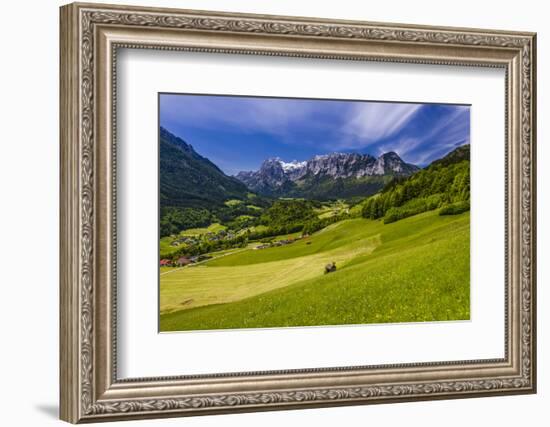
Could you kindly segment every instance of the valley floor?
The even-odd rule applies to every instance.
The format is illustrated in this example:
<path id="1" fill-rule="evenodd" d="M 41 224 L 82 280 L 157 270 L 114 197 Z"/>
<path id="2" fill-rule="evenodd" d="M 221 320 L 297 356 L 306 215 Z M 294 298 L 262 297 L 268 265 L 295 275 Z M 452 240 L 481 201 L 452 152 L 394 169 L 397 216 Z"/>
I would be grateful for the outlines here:
<path id="1" fill-rule="evenodd" d="M 470 214 L 439 216 L 437 211 L 431 211 L 390 224 L 359 218 L 339 221 L 310 236 L 285 246 L 256 250 L 251 247 L 235 251 L 203 263 L 174 270 L 164 269 L 160 277 L 160 331 L 169 331 L 379 323 L 454 320 L 470 319 Z M 335 261 L 338 270 L 324 275 L 325 265 Z"/>

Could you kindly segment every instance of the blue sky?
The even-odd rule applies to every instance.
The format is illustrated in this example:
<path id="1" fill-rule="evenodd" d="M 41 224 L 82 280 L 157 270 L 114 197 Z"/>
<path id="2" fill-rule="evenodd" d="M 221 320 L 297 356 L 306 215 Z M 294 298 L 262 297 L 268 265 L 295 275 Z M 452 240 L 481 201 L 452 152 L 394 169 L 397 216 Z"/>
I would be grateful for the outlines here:
<path id="1" fill-rule="evenodd" d="M 160 94 L 160 125 L 192 145 L 197 152 L 211 160 L 229 175 L 233 175 L 242 170 L 257 170 L 265 158 L 278 157 L 285 161 L 306 160 L 316 155 L 334 152 L 353 152 L 366 153 L 376 156 L 389 151 L 395 151 L 406 161 L 423 167 L 460 145 L 470 142 L 470 107 L 462 105 L 401 103 L 327 100 L 198 95 L 176 94 Z"/>

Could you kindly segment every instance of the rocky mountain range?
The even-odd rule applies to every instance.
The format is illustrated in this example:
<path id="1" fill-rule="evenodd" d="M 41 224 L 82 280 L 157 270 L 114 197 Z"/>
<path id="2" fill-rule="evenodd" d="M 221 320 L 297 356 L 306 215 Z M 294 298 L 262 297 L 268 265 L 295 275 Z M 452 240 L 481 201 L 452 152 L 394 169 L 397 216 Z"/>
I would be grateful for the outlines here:
<path id="1" fill-rule="evenodd" d="M 270 158 L 264 161 L 258 171 L 240 172 L 235 176 L 228 176 L 221 169 L 208 159 L 202 156 L 188 143 L 165 129 L 160 128 L 160 207 L 204 207 L 223 206 L 225 201 L 229 199 L 247 200 L 249 192 L 268 197 L 294 197 L 321 200 L 353 197 L 357 196 L 366 197 L 377 192 L 395 176 L 408 176 L 417 171 L 419 167 L 405 162 L 395 152 L 388 152 L 376 158 L 368 154 L 350 153 L 334 153 L 316 156 L 306 161 L 296 161 L 286 162 L 279 158 Z"/>
<path id="2" fill-rule="evenodd" d="M 286 162 L 278 158 L 270 158 L 264 161 L 258 171 L 245 171 L 237 173 L 236 178 L 245 184 L 251 191 L 270 196 L 315 197 L 327 198 L 336 197 L 347 197 L 355 195 L 368 195 L 379 190 L 388 179 L 394 176 L 408 176 L 417 171 L 419 167 L 405 162 L 394 152 L 387 152 L 377 158 L 368 154 L 350 153 L 333 153 L 325 155 L 316 156 L 309 160 L 300 162 L 296 161 Z M 339 192 L 344 194 L 335 194 Z"/>

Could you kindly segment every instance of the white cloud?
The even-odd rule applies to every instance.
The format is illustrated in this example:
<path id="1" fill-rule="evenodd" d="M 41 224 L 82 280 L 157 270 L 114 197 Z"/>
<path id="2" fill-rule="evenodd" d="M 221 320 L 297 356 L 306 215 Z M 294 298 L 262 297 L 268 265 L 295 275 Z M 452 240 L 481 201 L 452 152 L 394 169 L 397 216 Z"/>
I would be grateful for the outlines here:
<path id="1" fill-rule="evenodd" d="M 405 138 L 393 145 L 396 147 L 395 151 L 402 157 L 406 157 L 408 161 L 417 164 L 425 164 L 449 152 L 457 146 L 465 143 L 469 143 L 469 121 L 466 119 L 469 113 L 469 107 L 466 106 L 462 107 L 457 106 L 455 111 L 434 125 L 429 132 L 414 139 Z M 437 137 L 437 144 L 427 144 L 427 141 L 432 140 Z"/>
<path id="2" fill-rule="evenodd" d="M 371 103 L 363 103 L 355 105 L 352 111 L 350 120 L 345 125 L 343 131 L 353 137 L 348 139 L 347 143 L 352 145 L 347 148 L 354 148 L 353 146 L 365 147 L 382 139 L 390 137 L 406 126 L 416 113 L 422 108 L 422 104 Z"/>

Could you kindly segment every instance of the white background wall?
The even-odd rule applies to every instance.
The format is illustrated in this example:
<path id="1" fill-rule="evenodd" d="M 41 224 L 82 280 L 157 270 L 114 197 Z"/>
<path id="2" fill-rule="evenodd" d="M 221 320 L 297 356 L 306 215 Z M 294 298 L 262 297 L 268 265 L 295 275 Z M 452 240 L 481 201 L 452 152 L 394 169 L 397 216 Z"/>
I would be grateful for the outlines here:
<path id="1" fill-rule="evenodd" d="M 34 426 L 59 425 L 57 418 L 58 386 L 58 205 L 58 8 L 62 3 L 56 0 L 27 1 L 2 3 L 1 40 L 2 64 L 0 68 L 0 201 L 0 323 L 1 327 L 0 378 L 0 424 Z M 132 0 L 133 4 L 188 8 L 364 20 L 534 31 L 538 32 L 538 141 L 539 168 L 538 181 L 539 319 L 538 323 L 539 393 L 534 395 L 292 411 L 272 412 L 152 421 L 129 422 L 123 425 L 247 426 L 312 425 L 397 425 L 402 422 L 412 426 L 517 425 L 541 426 L 548 424 L 550 339 L 548 335 L 550 295 L 546 287 L 550 272 L 546 259 L 550 256 L 550 243 L 543 237 L 548 235 L 550 214 L 549 169 L 544 167 L 550 160 L 550 151 L 545 143 L 550 132 L 545 120 L 550 114 L 549 88 L 546 76 L 550 75 L 550 34 L 544 2 L 534 0 L 512 1 L 464 1 L 459 2 L 390 0 L 384 2 L 280 0 L 263 1 L 233 0 L 180 0 L 144 1 Z"/>

